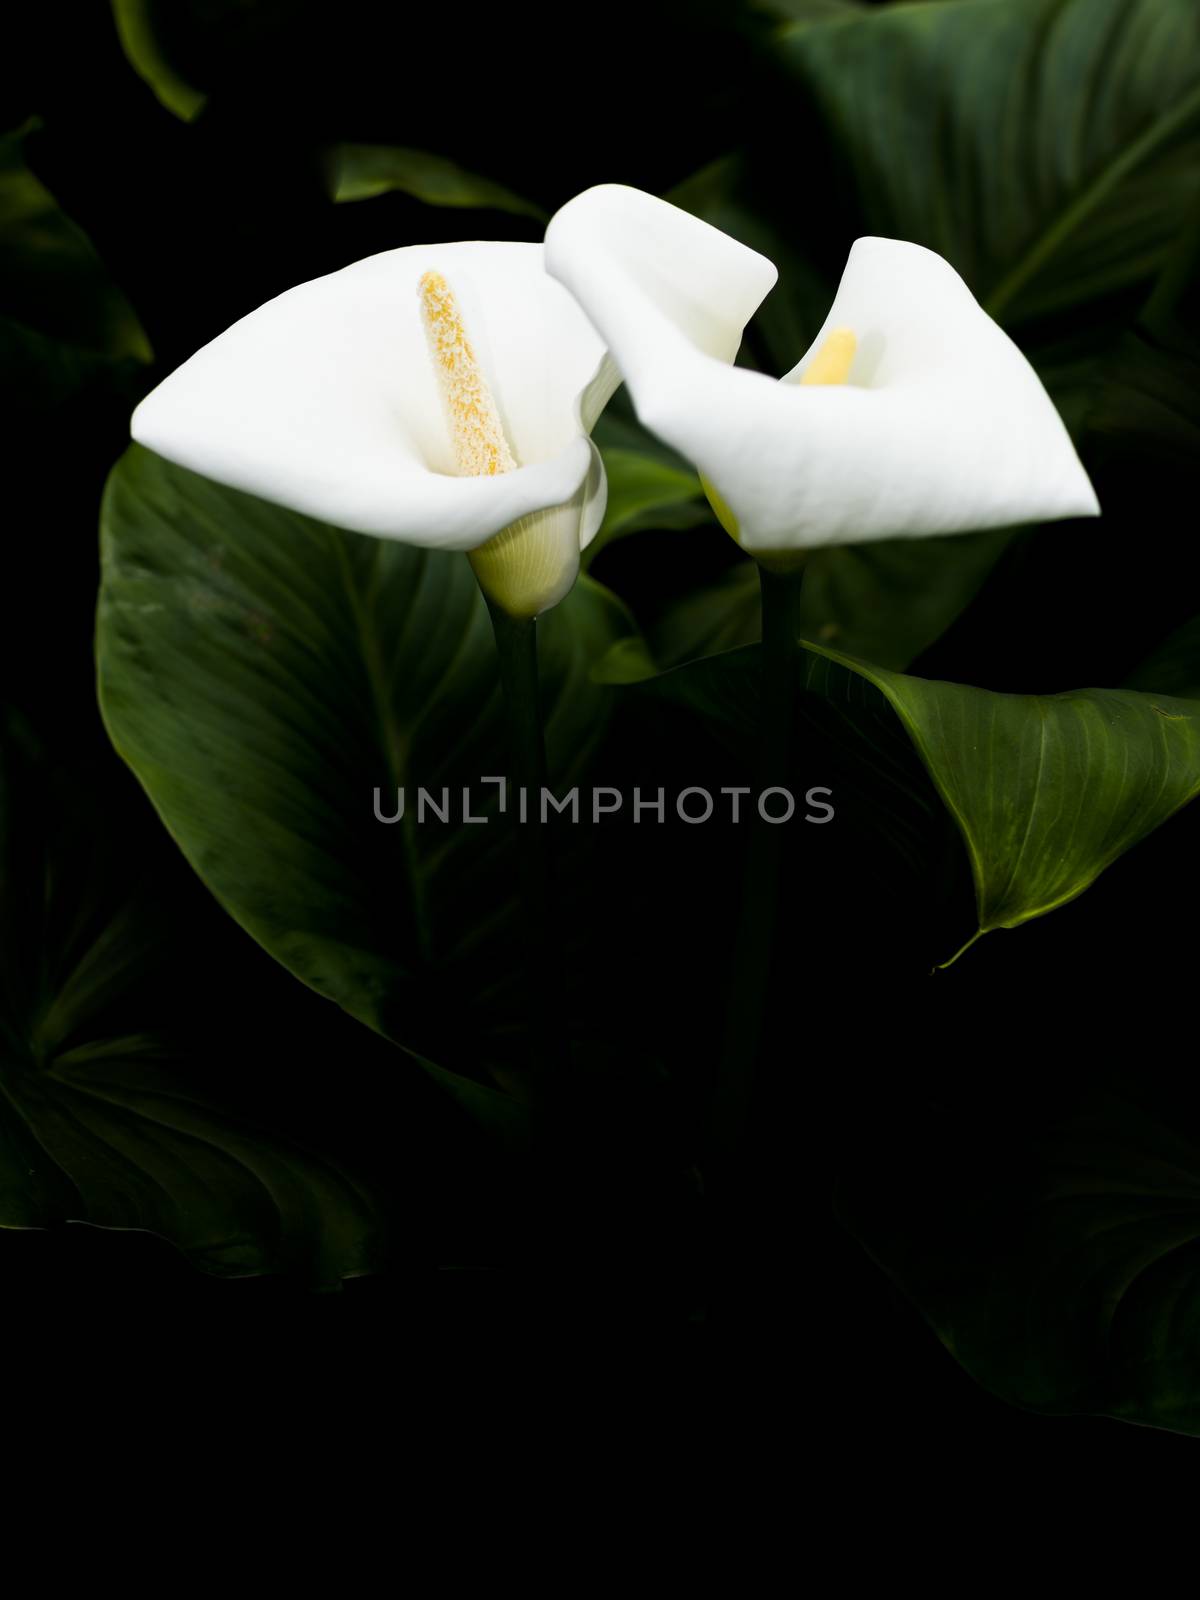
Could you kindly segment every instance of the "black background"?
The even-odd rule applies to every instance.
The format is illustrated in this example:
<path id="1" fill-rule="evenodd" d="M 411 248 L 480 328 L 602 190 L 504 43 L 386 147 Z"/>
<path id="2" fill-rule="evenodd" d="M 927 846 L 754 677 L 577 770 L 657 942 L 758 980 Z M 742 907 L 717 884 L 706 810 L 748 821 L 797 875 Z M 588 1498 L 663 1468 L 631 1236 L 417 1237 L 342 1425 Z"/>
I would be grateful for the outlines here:
<path id="1" fill-rule="evenodd" d="M 568 1414 L 618 1376 L 647 1397 L 644 1421 L 668 1404 L 803 1441 L 805 1453 L 851 1483 L 865 1461 L 983 1475 L 1176 1460 L 1183 1438 L 1095 1418 L 1039 1418 L 1000 1403 L 975 1386 L 832 1214 L 836 1174 L 871 1150 L 900 1165 L 911 1132 L 937 1113 L 973 1125 L 1017 1101 L 1062 1094 L 1080 1073 L 1140 1073 L 1168 1052 L 1183 1071 L 1191 1049 L 1179 1039 L 1195 977 L 1185 907 L 1196 867 L 1197 819 L 1185 814 L 1111 870 L 1084 900 L 1021 932 L 994 934 L 961 966 L 936 978 L 903 950 L 903 922 L 885 907 L 864 936 L 859 883 L 814 933 L 797 928 L 786 979 L 805 1018 L 804 1038 L 774 1087 L 785 1112 L 760 1130 L 755 1185 L 724 1278 L 723 1314 L 702 1323 L 685 1315 L 705 1248 L 692 1239 L 672 1251 L 669 1271 L 627 1217 L 602 1250 L 574 1249 L 528 1235 L 527 1261 L 512 1271 L 441 1270 L 441 1246 L 477 1194 L 492 1205 L 486 1158 L 422 1086 L 390 1084 L 373 1123 L 379 1161 L 397 1172 L 394 1270 L 319 1297 L 286 1280 L 213 1281 L 156 1238 L 82 1228 L 0 1234 L 6 1335 L 104 1350 L 134 1387 L 152 1372 L 178 1392 L 236 1358 L 244 1377 L 298 1397 L 341 1383 L 428 1395 L 449 1367 L 460 1395 L 517 1373 L 530 1395 L 552 1378 Z M 804 152 L 804 109 L 773 101 L 755 24 L 730 5 L 617 3 L 490 8 L 476 31 L 470 6 L 445 9 L 342 3 L 208 7 L 216 23 L 181 42 L 210 105 L 192 128 L 166 114 L 123 60 L 105 5 L 24 8 L 7 52 L 4 126 L 41 118 L 27 146 L 32 166 L 90 238 L 143 321 L 161 373 L 271 294 L 376 250 L 458 233 L 458 217 L 398 196 L 334 209 L 322 188 L 322 153 L 333 140 L 400 143 L 434 150 L 512 183 L 549 210 L 596 180 L 665 190 L 746 136 L 779 150 L 778 176 L 821 214 L 821 172 Z M 143 800 L 110 756 L 95 711 L 91 653 L 96 511 L 105 473 L 123 446 L 130 395 L 99 388 L 54 422 L 11 417 L 2 664 L 8 695 L 129 804 L 127 849 L 154 870 L 173 872 Z M 1128 522 L 1063 532 L 1061 544 L 1007 557 L 983 596 L 914 670 L 1011 690 L 1116 682 L 1169 627 L 1190 613 L 1196 560 L 1147 520 L 1132 551 Z M 287 1021 L 300 1121 L 322 1118 L 321 1083 L 332 1059 L 351 1072 L 349 1034 L 305 994 Z M 652 561 L 616 546 L 595 575 L 649 606 L 669 581 L 678 537 L 716 572 L 730 557 L 719 535 L 687 533 L 658 541 Z M 292 981 L 254 950 L 228 982 L 249 1015 L 270 1010 Z M 864 1016 L 849 948 L 901 951 Z M 538 237 L 539 224 L 496 215 L 497 237 Z M 211 914 L 180 874 L 180 892 L 196 895 L 199 954 Z M 1099 492 L 1134 495 L 1137 464 Z M 530 1196 L 502 1196 L 521 1229 Z M 827 246 L 836 262 L 848 242 L 833 225 Z M 811 874 L 837 876 L 809 844 Z M 996 661 L 1019 626 L 1022 653 Z M 1000 1016 L 989 1000 L 999 989 L 1013 999 Z"/>

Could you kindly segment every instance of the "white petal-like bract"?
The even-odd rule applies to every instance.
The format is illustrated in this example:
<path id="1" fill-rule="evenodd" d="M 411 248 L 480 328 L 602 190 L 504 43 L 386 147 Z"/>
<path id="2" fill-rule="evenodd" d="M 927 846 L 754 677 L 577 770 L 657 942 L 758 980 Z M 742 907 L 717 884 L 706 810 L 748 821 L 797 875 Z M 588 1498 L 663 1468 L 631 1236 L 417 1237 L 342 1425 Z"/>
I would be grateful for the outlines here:
<path id="1" fill-rule="evenodd" d="M 764 258 L 677 207 L 632 189 L 609 185 L 584 192 L 556 213 L 546 233 L 546 269 L 575 295 L 608 347 L 644 424 L 694 463 L 730 510 L 745 549 L 761 552 L 943 533 L 1097 514 L 1097 499 L 1057 411 L 1022 352 L 982 309 L 955 270 L 937 254 L 913 243 L 865 237 L 854 244 L 828 318 L 809 351 L 782 381 L 732 365 L 744 326 L 775 280 L 774 268 Z M 797 381 L 834 328 L 852 329 L 858 344 L 846 383 L 808 387 Z"/>
<path id="2" fill-rule="evenodd" d="M 138 406 L 131 425 L 134 439 L 165 457 L 213 479 L 350 530 L 434 548 L 471 551 L 517 521 L 543 514 L 557 546 L 573 545 L 556 584 L 570 587 L 581 544 L 591 537 L 603 514 L 605 487 L 588 434 L 617 381 L 601 340 L 568 292 L 544 272 L 540 245 L 497 241 L 401 247 L 287 291 L 240 320 L 174 371 Z M 519 468 L 485 478 L 456 475 L 443 404 L 420 316 L 418 283 L 429 269 L 443 273 L 452 285 Z"/>

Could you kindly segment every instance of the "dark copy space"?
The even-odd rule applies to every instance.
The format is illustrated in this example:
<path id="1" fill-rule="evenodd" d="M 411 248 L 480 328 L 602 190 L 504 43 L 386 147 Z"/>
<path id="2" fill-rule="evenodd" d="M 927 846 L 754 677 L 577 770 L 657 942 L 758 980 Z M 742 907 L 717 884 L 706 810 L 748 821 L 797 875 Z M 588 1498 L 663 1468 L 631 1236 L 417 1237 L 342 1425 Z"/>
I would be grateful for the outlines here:
<path id="1" fill-rule="evenodd" d="M 797 0 L 520 6 L 473 34 L 471 14 L 381 4 L 143 3 L 21 8 L 5 22 L 0 170 L 5 526 L 0 601 L 0 1272 L 8 1326 L 154 1327 L 165 1341 L 341 1355 L 394 1385 L 409 1351 L 552 1364 L 600 1346 L 652 1381 L 691 1383 L 728 1417 L 758 1405 L 814 1433 L 825 1460 L 852 1471 L 866 1437 L 973 1461 L 1169 1459 L 1200 1429 L 1200 1111 L 1192 1021 L 1200 772 L 1200 550 L 1193 525 L 1200 422 L 1200 32 L 1186 0 Z M 1028 356 L 1067 424 L 1102 505 L 1101 518 L 819 551 L 806 566 L 800 637 L 868 665 L 874 679 L 814 656 L 797 684 L 793 787 L 834 789 L 836 821 L 788 829 L 777 936 L 745 1139 L 735 1158 L 708 1169 L 703 1122 L 730 976 L 745 829 L 667 822 L 555 829 L 572 1069 L 546 1105 L 529 1110 L 508 856 L 452 829 L 416 872 L 435 909 L 435 955 L 413 954 L 408 880 L 385 864 L 371 786 L 387 782 L 355 652 L 339 619 L 327 532 L 126 450 L 132 406 L 197 348 L 277 293 L 382 250 L 459 239 L 541 240 L 548 217 L 581 189 L 612 181 L 662 195 L 771 257 L 780 281 L 748 328 L 739 362 L 778 378 L 819 331 L 854 238 L 911 239 L 943 254 Z M 620 391 L 594 432 L 609 470 L 609 513 L 578 589 L 540 626 L 551 774 L 646 790 L 742 782 L 755 761 L 758 600 L 751 564 L 716 522 L 690 465 L 657 445 Z M 361 1005 L 319 994 L 320 950 L 274 947 L 236 894 L 283 809 L 204 876 L 194 858 L 238 804 L 237 766 L 217 772 L 190 730 L 217 707 L 235 747 L 243 658 L 294 649 L 297 684 L 312 670 L 344 730 L 335 776 L 295 754 L 293 782 L 350 808 L 313 824 L 338 871 L 336 895 L 296 844 L 281 854 L 281 893 L 326 904 L 321 925 L 361 944 L 364 971 L 405 970 Z M 1027 715 L 1032 696 L 1069 754 L 1082 736 L 1055 695 L 1113 691 L 1131 719 L 1087 749 L 1113 793 L 1138 770 L 1155 796 L 1117 831 L 1085 804 L 1073 834 L 1018 850 L 981 833 L 988 882 L 965 834 L 1025 724 L 986 768 L 980 741 L 940 748 L 947 683 Z M 414 782 L 455 782 L 469 762 L 505 760 L 497 682 L 465 558 L 401 552 L 390 566 L 382 625 L 405 618 L 403 682 L 445 655 L 413 749 Z M 179 619 L 108 647 L 123 676 L 105 691 L 136 749 L 147 684 L 165 687 L 160 766 L 118 755 L 97 702 L 98 525 L 107 483 L 106 603 L 138 603 L 122 573 L 164 574 L 156 595 L 193 593 L 206 528 L 236 529 L 227 582 L 246 621 L 235 650 Z M 1060 852 L 1082 893 L 974 941 L 982 903 L 1017 904 L 1037 850 Z M 594 671 L 603 652 L 636 632 L 660 677 Z M 291 549 L 308 589 L 259 558 Z"/>

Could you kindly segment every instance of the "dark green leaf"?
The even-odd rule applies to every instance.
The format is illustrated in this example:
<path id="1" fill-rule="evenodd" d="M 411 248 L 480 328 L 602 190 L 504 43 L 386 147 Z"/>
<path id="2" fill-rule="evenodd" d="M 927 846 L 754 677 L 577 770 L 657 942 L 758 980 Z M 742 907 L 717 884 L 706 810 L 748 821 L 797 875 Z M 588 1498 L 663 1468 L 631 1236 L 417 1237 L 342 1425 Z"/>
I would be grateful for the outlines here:
<path id="1" fill-rule="evenodd" d="M 799 623 L 805 636 L 884 667 L 904 669 L 937 639 L 973 598 L 1009 541 L 1013 532 L 1004 528 L 940 538 L 907 540 L 815 550 L 806 565 Z"/>
<path id="2" fill-rule="evenodd" d="M 108 277 L 87 238 L 61 211 L 53 197 L 27 167 L 22 150 L 27 128 L 0 137 L 0 314 L 26 325 L 47 338 L 115 358 L 151 359 L 146 337 L 126 300 Z"/>
<path id="3" fill-rule="evenodd" d="M 738 562 L 715 583 L 685 595 L 668 608 L 648 632 L 649 660 L 658 664 L 654 670 L 664 670 L 694 660 L 758 642 L 761 634 L 760 596 L 757 564 L 747 560 Z"/>
<path id="4" fill-rule="evenodd" d="M 915 240 L 938 251 L 958 268 L 989 309 L 1008 323 L 1094 301 L 1152 277 L 1200 187 L 1200 14 L 1191 0 L 949 0 L 942 4 L 905 5 L 793 26 L 783 37 L 783 55 L 812 95 L 851 168 L 867 231 Z"/>
<path id="5" fill-rule="evenodd" d="M 292 972 L 377 1031 L 469 1079 L 510 1083 L 505 1064 L 524 1061 L 510 828 L 496 814 L 496 787 L 482 781 L 507 770 L 494 642 L 487 614 L 466 559 L 344 533 L 218 486 L 135 448 L 116 467 L 105 499 L 98 651 L 101 705 L 109 732 L 193 866 L 234 917 Z M 560 794 L 578 779 L 604 733 L 610 692 L 589 682 L 589 664 L 630 627 L 618 602 L 587 579 L 539 625 L 551 781 Z M 591 924 L 576 900 L 587 892 L 570 862 L 589 830 L 564 829 L 564 945 L 573 952 Z M 446 823 L 417 813 L 420 788 L 450 806 Z M 488 823 L 463 825 L 462 789 Z M 380 823 L 372 810 L 377 787 L 382 816 L 393 817 L 404 790 L 403 821 Z"/>
<path id="6" fill-rule="evenodd" d="M 811 659 L 807 677 L 825 693 L 844 694 L 843 670 L 862 675 L 886 696 L 905 727 L 965 840 L 975 880 L 979 933 L 1018 926 L 1074 899 L 1109 865 L 1200 793 L 1200 707 L 1192 702 L 1122 690 L 1090 689 L 1049 696 L 1010 695 L 892 673 L 823 652 L 839 670 L 831 673 Z"/>
<path id="7" fill-rule="evenodd" d="M 162 48 L 158 33 L 155 0 L 112 0 L 114 19 L 123 51 L 131 66 L 151 89 L 161 104 L 184 122 L 191 121 L 204 108 L 206 96 L 184 80 Z"/>
<path id="8" fill-rule="evenodd" d="M 1108 365 L 1089 415 L 1088 452 L 1115 490 L 1106 492 L 1109 514 L 1120 517 L 1132 544 L 1143 533 L 1148 507 L 1181 504 L 1191 495 L 1200 451 L 1200 255 L 1200 220 L 1186 232 L 1135 326 L 1121 341 Z M 1127 687 L 1200 699 L 1200 619 L 1192 617 L 1173 629 L 1127 678 Z M 1167 607 L 1163 622 L 1181 614 L 1173 608 L 1178 591 L 1184 616 L 1192 606 L 1191 587 L 1176 561 L 1162 563 Z"/>
<path id="9" fill-rule="evenodd" d="M 0 315 L 0 366 L 4 372 L 5 399 L 12 414 L 38 415 L 53 411 L 86 392 L 128 393 L 128 404 L 132 404 L 142 366 L 134 361 L 116 362 L 95 352 L 52 338 Z"/>
<path id="10" fill-rule="evenodd" d="M 842 740 L 860 744 L 868 789 L 881 824 L 897 795 L 920 806 L 920 796 L 890 744 L 860 722 L 865 709 L 877 726 L 876 703 L 881 696 L 898 718 L 965 842 L 976 889 L 977 937 L 991 930 L 1016 927 L 1075 899 L 1112 863 L 1200 793 L 1200 704 L 1127 690 L 1090 689 L 1049 696 L 1005 694 L 888 671 L 808 644 L 799 664 L 797 713 L 803 720 L 807 698 L 815 695 L 843 716 Z M 734 650 L 654 678 L 656 693 L 705 712 L 746 738 L 756 721 L 757 650 Z M 625 649 L 609 658 L 613 680 L 635 684 L 650 675 L 649 661 Z"/>
<path id="11" fill-rule="evenodd" d="M 389 145 L 341 144 L 334 153 L 335 166 L 334 199 L 343 202 L 367 199 L 398 190 L 430 205 L 458 208 L 487 209 L 544 219 L 545 213 L 537 206 L 500 185 L 467 170 L 447 158 L 425 151 Z"/>
<path id="12" fill-rule="evenodd" d="M 1120 454 L 1122 464 L 1142 472 L 1148 488 L 1163 464 L 1193 465 L 1200 447 L 1200 359 L 1185 351 L 1161 347 L 1140 330 L 1124 339 L 1109 363 L 1088 420 L 1093 443 L 1110 457 Z"/>
<path id="13" fill-rule="evenodd" d="M 1048 1097 L 1044 1082 L 1031 1081 L 1013 1100 L 1031 1109 L 1006 1114 L 993 1088 L 985 1105 L 943 1108 L 912 1130 L 890 1127 L 887 1137 L 854 1151 L 838 1190 L 838 1212 L 879 1263 L 915 1301 L 955 1359 L 980 1383 L 1009 1402 L 1049 1413 L 1099 1413 L 1190 1433 L 1200 1433 L 1200 1148 L 1195 1107 L 1107 1087 Z"/>
<path id="14" fill-rule="evenodd" d="M 196 961 L 196 946 L 180 943 L 127 858 L 112 852 L 112 834 L 96 815 L 96 790 L 45 757 L 19 728 L 0 730 L 0 1227 L 44 1227 L 68 1221 L 155 1231 L 171 1241 L 203 1270 L 228 1277 L 288 1270 L 323 1288 L 382 1265 L 386 1230 L 369 1188 L 344 1163 L 268 1126 L 247 1105 L 244 1089 L 215 1089 L 214 1055 L 251 1075 L 271 1059 L 271 1033 L 227 1007 L 221 1032 L 219 967 L 205 972 L 203 1018 L 186 1015 L 179 972 Z"/>
<path id="15" fill-rule="evenodd" d="M 682 528 L 713 520 L 696 474 L 640 451 L 616 447 L 602 451 L 608 482 L 608 501 L 604 522 L 586 553 L 588 565 L 613 539 L 648 529 Z"/>
<path id="16" fill-rule="evenodd" d="M 937 794 L 885 696 L 865 678 L 842 668 L 820 654 L 798 663 L 795 754 L 798 779 L 813 772 L 812 752 L 819 749 L 821 781 L 834 787 L 841 826 L 864 827 L 887 841 L 892 852 L 928 880 L 931 851 L 936 851 L 943 831 Z M 751 773 L 756 766 L 762 732 L 760 652 L 757 647 L 732 649 L 659 674 L 639 639 L 629 639 L 613 647 L 599 670 L 611 681 L 703 718 Z"/>
<path id="17" fill-rule="evenodd" d="M 1130 676 L 1127 684 L 1129 688 L 1169 694 L 1185 699 L 1200 700 L 1200 616 L 1173 632 Z"/>
<path id="18" fill-rule="evenodd" d="M 997 530 L 944 538 L 896 541 L 820 549 L 809 553 L 800 608 L 801 625 L 806 636 L 884 667 L 902 669 L 936 641 L 979 589 L 1010 538 L 1012 530 Z M 757 641 L 760 635 L 759 584 L 755 563 L 739 563 L 719 583 L 685 596 L 665 613 L 650 632 L 651 652 L 662 668 Z"/>

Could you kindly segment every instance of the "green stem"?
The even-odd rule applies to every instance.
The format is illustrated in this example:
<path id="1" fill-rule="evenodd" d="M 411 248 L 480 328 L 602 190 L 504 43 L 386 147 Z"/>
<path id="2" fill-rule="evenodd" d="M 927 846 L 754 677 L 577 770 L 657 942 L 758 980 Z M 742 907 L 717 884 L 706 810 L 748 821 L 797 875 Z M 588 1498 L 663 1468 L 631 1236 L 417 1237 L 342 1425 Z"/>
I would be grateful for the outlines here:
<path id="1" fill-rule="evenodd" d="M 567 1056 L 567 1039 L 562 1027 L 564 974 L 554 916 L 553 874 L 548 829 L 541 821 L 541 793 L 548 780 L 539 691 L 536 620 L 532 618 L 515 618 L 488 601 L 496 641 L 509 736 L 510 755 L 508 808 L 515 841 L 521 906 L 523 972 L 532 1066 L 539 1081 Z"/>
<path id="2" fill-rule="evenodd" d="M 732 962 L 730 995 L 723 1046 L 710 1109 L 710 1146 L 723 1159 L 734 1158 L 741 1147 L 749 1117 L 754 1073 L 763 1037 L 770 987 L 788 824 L 764 822 L 758 809 L 758 795 L 776 785 L 790 792 L 794 713 L 794 672 L 798 652 L 798 609 L 802 572 L 774 572 L 759 564 L 762 603 L 761 690 L 762 731 L 756 789 L 751 798 L 751 828 L 743 879 L 740 914 Z"/>

